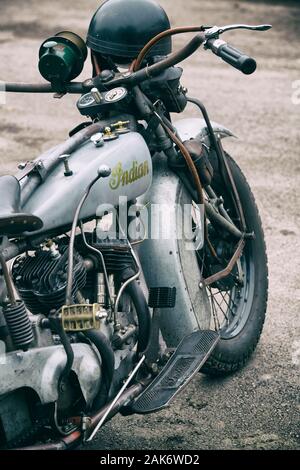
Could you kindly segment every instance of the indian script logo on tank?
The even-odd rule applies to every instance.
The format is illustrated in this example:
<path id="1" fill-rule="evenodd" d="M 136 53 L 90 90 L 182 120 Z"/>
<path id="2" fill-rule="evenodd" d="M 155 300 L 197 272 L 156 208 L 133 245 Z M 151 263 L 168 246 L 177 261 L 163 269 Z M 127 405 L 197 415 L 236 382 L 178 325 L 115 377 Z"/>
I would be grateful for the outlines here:
<path id="1" fill-rule="evenodd" d="M 111 173 L 111 177 L 109 183 L 109 185 L 112 190 L 116 190 L 121 186 L 125 186 L 134 182 L 138 180 L 149 174 L 149 168 L 147 160 L 139 165 L 137 161 L 134 161 L 131 166 L 130 170 L 123 170 L 122 163 L 120 162 L 114 167 Z"/>

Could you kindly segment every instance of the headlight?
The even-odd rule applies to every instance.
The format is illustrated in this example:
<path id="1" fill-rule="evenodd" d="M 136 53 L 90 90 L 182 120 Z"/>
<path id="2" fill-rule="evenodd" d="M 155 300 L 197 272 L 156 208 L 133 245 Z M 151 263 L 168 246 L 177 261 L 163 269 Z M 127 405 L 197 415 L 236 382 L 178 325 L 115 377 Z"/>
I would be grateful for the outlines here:
<path id="1" fill-rule="evenodd" d="M 82 71 L 87 55 L 87 48 L 85 43 L 81 37 L 74 33 L 66 31 L 63 31 L 44 41 L 39 50 L 39 70 L 41 74 L 47 81 L 51 82 L 58 91 L 63 89 L 63 85 L 69 82 L 78 76 Z"/>

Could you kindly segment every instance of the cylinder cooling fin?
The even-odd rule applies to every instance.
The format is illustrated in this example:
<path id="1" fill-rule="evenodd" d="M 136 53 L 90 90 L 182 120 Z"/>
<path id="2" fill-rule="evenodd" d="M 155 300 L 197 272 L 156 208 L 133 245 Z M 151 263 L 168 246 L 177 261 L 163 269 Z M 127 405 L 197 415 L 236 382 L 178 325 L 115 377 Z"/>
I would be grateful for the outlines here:
<path id="1" fill-rule="evenodd" d="M 53 309 L 58 310 L 64 304 L 66 291 L 67 277 L 68 251 L 67 245 L 62 244 L 54 250 L 42 249 L 38 250 L 32 254 L 23 255 L 15 259 L 12 268 L 12 275 L 15 285 L 18 290 L 20 296 L 31 313 L 36 314 L 47 314 Z M 86 271 L 83 259 L 75 250 L 74 255 L 74 273 L 72 295 L 74 301 L 77 292 L 85 286 L 86 280 Z"/>

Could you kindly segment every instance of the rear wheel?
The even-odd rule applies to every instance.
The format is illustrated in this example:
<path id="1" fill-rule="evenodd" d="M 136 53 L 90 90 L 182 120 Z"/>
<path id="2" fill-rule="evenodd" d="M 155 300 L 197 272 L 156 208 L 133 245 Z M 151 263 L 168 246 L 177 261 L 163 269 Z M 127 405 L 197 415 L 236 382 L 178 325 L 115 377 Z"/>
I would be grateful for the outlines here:
<path id="1" fill-rule="evenodd" d="M 266 249 L 261 222 L 254 197 L 244 175 L 233 159 L 227 155 L 227 160 L 233 176 L 243 209 L 248 232 L 254 232 L 254 239 L 247 239 L 242 255 L 229 276 L 208 286 L 207 291 L 211 305 L 212 319 L 211 327 L 220 333 L 221 339 L 213 353 L 200 371 L 210 375 L 224 375 L 235 371 L 245 365 L 256 347 L 261 334 L 264 322 L 267 303 L 268 277 Z M 237 243 L 236 239 L 214 226 L 208 220 L 208 229 L 209 237 L 216 251 L 221 263 L 212 256 L 207 248 L 198 253 L 199 264 L 205 278 L 225 268 L 232 256 Z M 222 196 L 225 208 L 232 221 L 239 227 L 238 216 L 230 194 L 219 172 L 217 163 L 214 161 L 214 177 L 212 187 L 218 197 Z"/>

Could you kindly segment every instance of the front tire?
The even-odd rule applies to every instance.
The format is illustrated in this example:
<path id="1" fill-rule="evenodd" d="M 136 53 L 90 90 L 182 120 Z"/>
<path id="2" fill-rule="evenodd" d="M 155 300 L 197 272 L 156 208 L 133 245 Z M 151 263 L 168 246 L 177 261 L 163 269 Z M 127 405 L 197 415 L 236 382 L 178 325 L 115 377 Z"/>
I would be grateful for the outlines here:
<path id="1" fill-rule="evenodd" d="M 268 273 L 266 249 L 261 221 L 253 194 L 245 177 L 238 165 L 230 156 L 226 155 L 227 160 L 233 176 L 244 212 L 248 232 L 254 232 L 256 238 L 247 240 L 240 262 L 244 275 L 244 286 L 239 291 L 236 286 L 231 287 L 228 299 L 224 302 L 224 296 L 229 294 L 226 290 L 226 281 L 223 285 L 218 284 L 207 289 L 212 303 L 214 294 L 223 298 L 223 310 L 228 310 L 225 314 L 228 318 L 223 325 L 219 324 L 219 328 L 215 327 L 220 333 L 221 339 L 213 353 L 200 371 L 210 375 L 226 375 L 236 371 L 246 364 L 256 347 L 262 331 L 267 306 L 268 284 Z M 212 186 L 216 194 L 224 198 L 224 205 L 234 222 L 236 218 L 231 198 L 223 182 L 219 172 L 216 160 L 213 164 L 215 172 Z M 233 313 L 229 312 L 232 307 Z"/>

